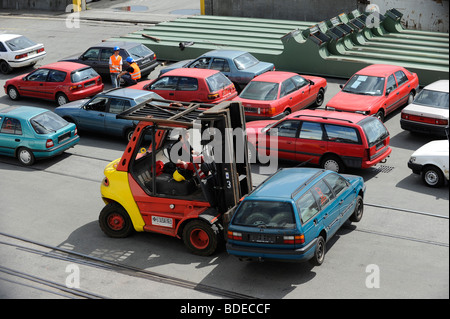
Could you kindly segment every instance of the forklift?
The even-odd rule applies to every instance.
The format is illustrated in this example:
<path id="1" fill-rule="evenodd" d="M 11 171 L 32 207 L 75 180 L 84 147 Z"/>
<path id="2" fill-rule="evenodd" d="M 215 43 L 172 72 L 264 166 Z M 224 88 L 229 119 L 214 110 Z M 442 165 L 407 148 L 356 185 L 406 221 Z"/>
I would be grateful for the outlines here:
<path id="1" fill-rule="evenodd" d="M 138 123 L 122 157 L 108 164 L 103 172 L 105 176 L 101 184 L 101 196 L 106 205 L 99 214 L 99 226 L 107 236 L 118 238 L 126 237 L 135 232 L 154 232 L 180 238 L 192 253 L 203 256 L 210 256 L 225 242 L 226 227 L 232 213 L 242 197 L 252 191 L 251 167 L 248 158 L 248 147 L 245 132 L 245 115 L 240 102 L 228 101 L 216 105 L 179 102 L 156 99 L 151 99 L 117 115 L 117 118 L 130 120 Z M 188 152 L 191 170 L 189 175 L 179 167 L 179 161 L 170 158 L 176 143 L 170 141 L 170 133 L 175 130 L 189 130 L 202 137 L 200 154 L 196 156 Z"/>

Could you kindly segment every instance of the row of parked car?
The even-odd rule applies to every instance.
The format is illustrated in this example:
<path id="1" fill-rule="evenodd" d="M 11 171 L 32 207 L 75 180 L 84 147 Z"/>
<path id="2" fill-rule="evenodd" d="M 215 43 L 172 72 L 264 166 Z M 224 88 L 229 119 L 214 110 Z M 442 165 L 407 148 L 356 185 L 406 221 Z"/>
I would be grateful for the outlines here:
<path id="1" fill-rule="evenodd" d="M 278 158 L 303 162 L 307 161 L 327 169 L 342 172 L 347 168 L 367 168 L 386 160 L 392 151 L 389 145 L 389 133 L 382 123 L 388 114 L 405 105 L 401 115 L 401 127 L 408 131 L 429 133 L 445 137 L 448 130 L 448 80 L 439 81 L 428 86 L 419 92 L 419 81 L 417 75 L 400 66 L 384 65 L 371 65 L 357 72 L 327 104 L 324 109 L 304 110 L 310 106 L 322 106 L 327 88 L 327 80 L 321 77 L 301 75 L 291 72 L 276 71 L 274 64 L 260 61 L 248 52 L 227 50 L 216 50 L 208 52 L 195 59 L 182 61 L 162 68 L 157 79 L 145 80 L 158 64 L 155 53 L 140 43 L 124 42 L 103 42 L 86 50 L 83 54 L 66 58 L 59 62 L 43 66 L 24 76 L 18 76 L 6 81 L 4 86 L 5 92 L 12 100 L 27 97 L 55 100 L 59 106 L 54 111 L 64 119 L 75 124 L 80 129 L 130 138 L 136 124 L 126 120 L 115 119 L 117 114 L 150 98 L 215 104 L 228 100 L 240 101 L 243 105 L 248 122 L 251 155 L 256 158 L 269 152 L 271 139 L 277 138 L 278 144 Z M 109 77 L 108 62 L 115 46 L 120 46 L 123 59 L 131 56 L 140 65 L 144 80 L 129 88 L 104 91 L 103 77 Z M 46 54 L 43 46 L 21 36 L 3 35 L 0 42 L 11 50 L 11 43 L 29 43 L 34 53 L 27 63 L 34 64 Z M 265 145 L 257 142 L 262 134 L 267 136 Z M 10 72 L 15 65 L 0 68 Z"/>

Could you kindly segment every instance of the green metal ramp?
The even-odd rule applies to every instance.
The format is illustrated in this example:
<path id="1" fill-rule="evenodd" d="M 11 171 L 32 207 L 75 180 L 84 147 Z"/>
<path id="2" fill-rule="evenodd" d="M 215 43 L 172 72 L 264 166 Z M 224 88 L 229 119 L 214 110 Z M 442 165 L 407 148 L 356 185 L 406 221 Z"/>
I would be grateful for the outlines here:
<path id="1" fill-rule="evenodd" d="M 366 24 L 368 14 L 361 14 L 356 10 L 348 14 L 344 13 L 329 20 L 318 23 L 312 22 L 214 16 L 195 16 L 162 23 L 150 28 L 108 40 L 110 41 L 135 41 L 143 43 L 155 52 L 159 60 L 177 61 L 195 58 L 208 51 L 216 49 L 228 49 L 248 51 L 261 60 L 274 63 L 277 69 L 315 75 L 348 78 L 358 70 L 370 64 L 391 64 L 400 65 L 419 75 L 420 85 L 426 85 L 439 79 L 448 79 L 449 66 L 448 61 L 449 44 L 448 33 L 444 33 L 405 30 L 401 25 L 401 13 L 394 9 L 381 16 L 380 25 L 369 28 Z"/>

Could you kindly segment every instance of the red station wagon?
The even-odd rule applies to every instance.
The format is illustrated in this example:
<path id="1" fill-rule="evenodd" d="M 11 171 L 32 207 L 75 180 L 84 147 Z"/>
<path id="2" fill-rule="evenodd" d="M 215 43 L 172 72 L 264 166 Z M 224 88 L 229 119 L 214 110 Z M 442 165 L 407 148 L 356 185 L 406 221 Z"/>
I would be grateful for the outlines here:
<path id="1" fill-rule="evenodd" d="M 342 172 L 347 168 L 368 168 L 385 160 L 391 153 L 389 142 L 390 138 L 388 130 L 378 118 L 355 113 L 337 112 L 315 109 L 317 110 L 302 110 L 294 113 L 278 121 L 255 121 L 246 123 L 249 146 L 251 162 L 255 161 L 254 155 L 265 156 L 276 156 L 280 159 L 291 160 L 299 162 L 308 162 L 336 172 Z"/>
<path id="2" fill-rule="evenodd" d="M 344 111 L 361 113 L 367 115 L 375 115 L 383 122 L 386 115 L 392 112 L 399 107 L 412 103 L 413 99 L 419 88 L 419 81 L 416 73 L 412 73 L 402 67 L 391 65 L 374 64 L 364 68 L 351 77 L 345 86 L 341 86 L 342 90 L 337 94 L 327 103 L 326 108 L 328 110 Z"/>
<path id="3" fill-rule="evenodd" d="M 186 102 L 195 102 L 216 104 L 225 101 L 230 100 L 237 96 L 237 92 L 233 83 L 223 74 L 220 71 L 208 69 L 178 68 L 166 73 L 157 79 L 148 81 L 142 81 L 135 85 L 129 87 L 129 88 L 153 91 L 165 99 Z"/>
<path id="4" fill-rule="evenodd" d="M 73 101 L 93 96 L 103 91 L 104 85 L 100 76 L 97 72 L 90 67 L 82 64 L 70 62 L 57 62 L 43 66 L 24 76 L 22 75 L 6 81 L 4 86 L 5 92 L 12 100 L 16 100 L 23 96 L 40 98 L 50 100 L 54 100 L 60 105 Z"/>

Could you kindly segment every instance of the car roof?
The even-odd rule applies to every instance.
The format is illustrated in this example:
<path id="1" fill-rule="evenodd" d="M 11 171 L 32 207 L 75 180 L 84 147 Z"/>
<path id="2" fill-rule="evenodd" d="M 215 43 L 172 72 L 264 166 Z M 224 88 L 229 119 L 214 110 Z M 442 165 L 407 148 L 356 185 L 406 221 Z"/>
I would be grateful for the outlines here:
<path id="1" fill-rule="evenodd" d="M 72 72 L 72 71 L 84 68 L 90 68 L 89 66 L 84 64 L 73 62 L 56 62 L 54 63 L 49 64 L 39 67 L 42 68 L 48 68 L 63 71 Z"/>
<path id="2" fill-rule="evenodd" d="M 8 41 L 15 38 L 20 37 L 23 35 L 15 34 L 0 34 L 0 40 L 3 41 Z"/>
<path id="3" fill-rule="evenodd" d="M 141 44 L 142 43 L 135 42 L 117 41 L 105 41 L 103 42 L 102 42 L 92 46 L 90 47 L 103 47 L 110 48 L 108 47 L 114 48 L 112 47 L 118 46 L 122 49 L 127 49 L 132 48 Z"/>
<path id="4" fill-rule="evenodd" d="M 432 83 L 424 87 L 424 89 L 428 90 L 444 92 L 449 92 L 449 80 L 439 80 L 437 81 Z"/>
<path id="5" fill-rule="evenodd" d="M 191 68 L 176 68 L 178 69 L 171 70 L 165 73 L 162 77 L 167 76 L 178 76 L 197 77 L 207 77 L 220 72 L 221 71 L 209 69 Z"/>
<path id="6" fill-rule="evenodd" d="M 28 119 L 33 117 L 37 115 L 48 111 L 47 109 L 29 106 L 5 106 L 7 107 L 0 108 L 0 116 L 12 116 L 17 118 Z"/>
<path id="7" fill-rule="evenodd" d="M 226 58 L 230 58 L 232 59 L 246 53 L 248 53 L 247 51 L 235 50 L 212 50 L 201 55 L 201 57 L 214 56 L 222 57 Z"/>
<path id="8" fill-rule="evenodd" d="M 125 98 L 134 99 L 147 95 L 157 95 L 156 93 L 145 90 L 126 88 L 115 88 L 117 89 L 112 89 L 101 93 L 98 95 L 106 95 L 116 97 L 120 97 Z"/>
<path id="9" fill-rule="evenodd" d="M 254 78 L 252 81 L 256 81 L 275 82 L 281 82 L 296 75 L 298 75 L 297 73 L 281 71 L 268 71 Z"/>
<path id="10" fill-rule="evenodd" d="M 332 111 L 317 109 L 313 110 L 302 110 L 295 112 L 291 113 L 287 118 L 295 118 L 306 117 L 315 118 L 319 117 L 324 120 L 328 119 L 331 120 L 336 120 L 342 122 L 348 122 L 357 123 L 362 120 L 369 116 L 352 112 L 344 112 Z"/>
<path id="11" fill-rule="evenodd" d="M 247 200 L 258 200 L 262 199 L 267 200 L 273 199 L 280 200 L 286 200 L 295 199 L 301 196 L 310 187 L 304 187 L 311 183 L 313 183 L 325 175 L 331 172 L 322 169 L 314 168 L 295 167 L 293 168 L 284 168 L 280 170 L 265 181 L 244 199 Z"/>
<path id="12" fill-rule="evenodd" d="M 390 75 L 394 72 L 399 70 L 403 68 L 402 67 L 394 65 L 382 64 L 374 64 L 364 68 L 357 72 L 355 74 L 359 74 L 371 76 L 386 76 Z"/>

